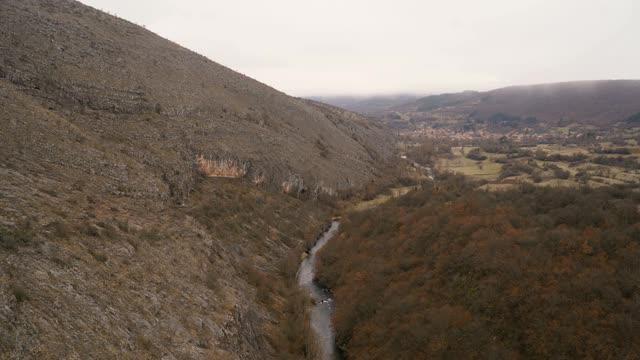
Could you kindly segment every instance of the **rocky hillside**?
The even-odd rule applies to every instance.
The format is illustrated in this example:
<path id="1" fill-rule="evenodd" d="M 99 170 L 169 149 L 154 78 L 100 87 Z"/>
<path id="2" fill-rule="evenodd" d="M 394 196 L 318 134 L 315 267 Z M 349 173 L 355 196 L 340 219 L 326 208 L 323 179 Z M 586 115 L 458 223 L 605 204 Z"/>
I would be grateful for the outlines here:
<path id="1" fill-rule="evenodd" d="M 124 178 L 136 176 L 121 169 L 109 169 L 111 177 L 145 195 L 169 194 L 169 186 L 175 187 L 174 192 L 185 192 L 192 181 L 188 174 L 198 155 L 213 159 L 230 158 L 246 165 L 250 174 L 264 174 L 268 182 L 280 185 L 282 181 L 300 178 L 309 188 L 318 185 L 335 189 L 361 184 L 375 172 L 375 163 L 387 155 L 387 151 L 378 145 L 384 134 L 362 117 L 353 117 L 348 121 L 329 109 L 311 105 L 303 100 L 292 98 L 153 34 L 138 26 L 70 0 L 33 1 L 3 1 L 1 5 L 0 44 L 0 77 L 4 102 L 21 103 L 23 107 L 11 109 L 2 117 L 10 121 L 22 120 L 26 125 L 9 123 L 9 127 L 2 135 L 19 142 L 23 136 L 35 141 L 29 156 L 41 151 L 66 163 L 95 164 L 97 153 L 85 151 L 78 156 L 67 157 L 70 144 L 59 144 L 64 140 L 79 141 L 82 148 L 93 147 L 93 142 L 118 151 L 130 159 L 153 166 L 159 175 L 167 178 L 150 187 Z M 28 125 L 37 126 L 44 137 L 38 138 L 27 132 Z M 17 148 L 11 144 L 2 153 L 7 156 Z M 51 117 L 58 119 L 56 124 L 42 119 Z M 104 169 L 95 170 L 98 176 L 106 173 Z M 68 136 L 58 136 L 60 130 Z"/>
<path id="2" fill-rule="evenodd" d="M 290 320 L 306 316 L 290 283 L 301 250 L 331 214 L 318 200 L 368 182 L 391 151 L 384 132 L 360 115 L 288 96 L 155 35 L 138 26 L 70 0 L 7 0 L 0 2 L 0 308 L 0 358 L 168 358 L 205 358 L 240 359 L 301 357 L 310 350 L 304 343 L 304 322 Z"/>

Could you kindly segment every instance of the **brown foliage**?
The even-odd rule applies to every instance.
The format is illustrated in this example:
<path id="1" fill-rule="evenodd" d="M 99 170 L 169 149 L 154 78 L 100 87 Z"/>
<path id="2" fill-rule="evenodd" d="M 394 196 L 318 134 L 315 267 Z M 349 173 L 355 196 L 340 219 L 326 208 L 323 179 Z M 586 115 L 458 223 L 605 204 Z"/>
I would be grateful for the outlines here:
<path id="1" fill-rule="evenodd" d="M 337 304 L 334 317 L 338 344 L 348 359 L 492 358 L 619 358 L 640 356 L 640 342 L 631 335 L 640 322 L 640 245 L 639 193 L 626 188 L 576 189 L 554 189 L 525 186 L 508 192 L 494 193 L 475 191 L 457 176 L 447 176 L 436 186 L 429 187 L 365 213 L 352 214 L 344 218 L 340 236 L 322 251 L 319 280 L 333 290 Z"/>

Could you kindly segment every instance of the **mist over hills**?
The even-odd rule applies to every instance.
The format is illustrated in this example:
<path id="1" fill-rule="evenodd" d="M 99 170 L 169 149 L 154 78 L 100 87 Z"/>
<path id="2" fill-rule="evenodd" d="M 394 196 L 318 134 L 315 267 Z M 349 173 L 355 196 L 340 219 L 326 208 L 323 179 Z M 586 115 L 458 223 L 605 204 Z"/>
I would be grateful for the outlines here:
<path id="1" fill-rule="evenodd" d="M 375 115 L 394 107 L 412 102 L 421 97 L 419 95 L 403 94 L 396 95 L 357 96 L 311 96 L 310 99 L 359 113 L 369 115 Z"/>
<path id="2" fill-rule="evenodd" d="M 636 113 L 640 112 L 640 80 L 603 80 L 601 81 L 587 81 L 527 86 L 517 86 L 494 90 L 483 96 L 477 107 L 475 116 L 482 118 L 488 117 L 498 111 L 522 117 L 535 117 L 545 121 L 561 120 L 593 125 L 604 126 L 624 120 Z"/>
<path id="3" fill-rule="evenodd" d="M 534 119 L 543 126 L 564 126 L 572 123 L 605 127 L 626 121 L 635 114 L 640 113 L 640 80 L 602 80 L 600 81 L 583 81 L 507 87 L 485 92 L 466 91 L 464 92 L 429 96 L 398 106 L 387 109 L 387 113 L 401 113 L 416 117 L 416 122 L 422 122 L 420 114 L 426 114 L 430 112 L 440 112 L 449 113 L 445 116 L 464 118 L 481 122 L 489 122 L 496 119 Z"/>
<path id="4" fill-rule="evenodd" d="M 484 92 L 471 90 L 455 93 L 448 93 L 419 97 L 410 95 L 362 97 L 352 96 L 325 96 L 311 97 L 315 100 L 364 114 L 386 119 L 386 123 L 395 126 L 408 126 L 411 119 L 413 124 L 428 123 L 434 112 L 447 117 L 463 118 L 484 123 L 494 120 L 515 119 L 535 119 L 541 126 L 564 126 L 570 124 L 577 124 L 604 127 L 625 122 L 640 112 L 640 80 L 595 80 L 529 85 L 511 86 Z M 406 118 L 400 119 L 399 114 L 404 114 Z"/>

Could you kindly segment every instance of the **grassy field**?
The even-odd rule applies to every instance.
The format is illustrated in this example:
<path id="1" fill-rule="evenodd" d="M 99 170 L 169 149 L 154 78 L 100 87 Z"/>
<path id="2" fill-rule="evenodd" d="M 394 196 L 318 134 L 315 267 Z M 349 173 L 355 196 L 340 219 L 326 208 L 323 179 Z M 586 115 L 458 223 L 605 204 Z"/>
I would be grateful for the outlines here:
<path id="1" fill-rule="evenodd" d="M 491 181 L 496 181 L 498 178 L 503 165 L 492 161 L 496 156 L 490 154 L 482 153 L 489 158 L 483 161 L 472 160 L 465 157 L 465 154 L 473 147 L 455 147 L 451 149 L 453 156 L 450 158 L 442 158 L 438 163 L 438 168 L 443 169 L 480 179 Z"/>
<path id="2" fill-rule="evenodd" d="M 584 160 L 571 162 L 567 161 L 549 161 L 536 159 L 535 156 L 524 156 L 513 159 L 507 159 L 507 155 L 479 152 L 487 159 L 479 161 L 465 157 L 474 147 L 452 147 L 451 153 L 438 159 L 437 165 L 440 170 L 446 170 L 468 176 L 475 179 L 487 181 L 481 188 L 486 190 L 493 191 L 508 189 L 520 183 L 533 183 L 543 186 L 574 186 L 587 185 L 594 187 L 619 184 L 640 183 L 640 170 L 626 169 L 622 167 L 598 164 L 592 162 L 596 157 L 615 158 L 619 157 L 636 159 L 640 151 L 640 146 L 625 146 L 631 153 L 627 155 L 615 154 L 597 154 L 585 146 L 552 144 L 541 144 L 534 147 L 522 148 L 534 154 L 541 151 L 550 156 L 557 155 L 570 157 L 576 154 L 586 156 Z M 502 173 L 505 161 L 524 166 L 529 168 L 531 173 L 523 173 L 511 175 Z M 565 180 L 557 176 L 554 167 L 567 172 L 568 176 Z M 617 148 L 612 143 L 601 143 L 600 148 Z"/>
<path id="3" fill-rule="evenodd" d="M 375 197 L 374 199 L 366 201 L 362 201 L 355 204 L 352 207 L 348 208 L 346 212 L 356 211 L 360 211 L 370 209 L 380 205 L 396 197 L 402 196 L 413 190 L 417 189 L 417 186 L 405 186 L 403 187 L 398 187 L 392 188 L 388 191 Z"/>

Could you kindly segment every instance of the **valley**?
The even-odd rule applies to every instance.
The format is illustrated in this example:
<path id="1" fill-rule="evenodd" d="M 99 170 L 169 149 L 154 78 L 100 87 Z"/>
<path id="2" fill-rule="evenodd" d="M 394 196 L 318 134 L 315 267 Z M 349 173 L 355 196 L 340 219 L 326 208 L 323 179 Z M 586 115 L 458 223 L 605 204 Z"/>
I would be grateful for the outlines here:
<path id="1" fill-rule="evenodd" d="M 597 126 L 578 122 L 563 128 L 553 121 L 540 122 L 537 129 L 507 119 L 497 127 L 474 117 L 478 93 L 465 93 L 450 102 L 446 93 L 415 113 L 395 108 L 377 118 L 395 132 L 400 154 L 410 168 L 421 168 L 413 160 L 434 167 L 435 178 L 428 176 L 411 179 L 396 173 L 405 185 L 413 181 L 406 194 L 395 199 L 388 195 L 344 216 L 339 234 L 319 253 L 318 282 L 333 292 L 335 307 L 333 318 L 337 345 L 343 359 L 499 358 L 504 359 L 541 358 L 608 358 L 633 357 L 640 353 L 637 343 L 626 336 L 638 318 L 637 262 L 626 256 L 636 251 L 640 220 L 638 128 L 627 125 L 625 118 L 611 118 L 613 124 Z M 415 116 L 423 111 L 428 115 L 418 121 Z M 401 127 L 397 124 L 410 116 L 411 120 Z M 470 105 L 459 97 L 475 99 Z"/>
<path id="2" fill-rule="evenodd" d="M 124 19 L 74 0 L 1 0 L 0 5 L 0 359 L 322 359 L 640 359 L 640 188 L 640 80 L 573 81 L 446 93 L 405 91 L 390 95 L 293 97 Z M 226 35 L 240 40 L 215 53 L 228 60 L 239 54 L 253 56 L 238 63 L 263 75 L 274 68 L 279 80 L 306 83 L 319 78 L 352 79 L 353 74 L 324 60 L 329 51 L 348 52 L 329 40 L 312 44 L 313 30 L 298 38 L 286 27 L 288 49 L 301 49 L 322 61 L 307 80 L 285 71 L 312 66 L 288 58 L 283 62 L 266 50 L 278 41 L 265 33 L 276 25 L 270 23 L 219 34 L 182 26 L 218 46 Z M 170 12 L 196 24 L 211 5 L 192 2 Z M 159 3 L 147 8 L 140 4 L 154 25 L 180 26 L 148 13 L 167 11 L 167 4 Z M 250 21 L 273 20 L 270 10 L 254 5 L 244 8 Z M 224 22 L 232 3 L 215 5 L 216 16 L 206 22 Z M 384 80 L 388 73 L 380 69 L 366 80 Z M 240 51 L 254 37 L 265 44 Z M 396 58 L 391 50 L 382 60 Z M 389 75 L 405 66 L 390 67 Z M 323 11 L 321 5 L 306 15 Z M 398 88 L 399 77 L 389 87 Z"/>

